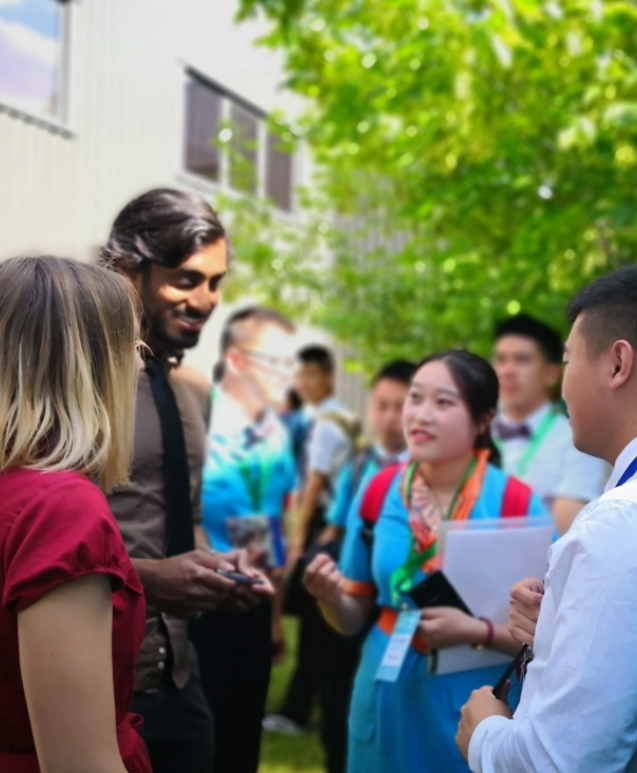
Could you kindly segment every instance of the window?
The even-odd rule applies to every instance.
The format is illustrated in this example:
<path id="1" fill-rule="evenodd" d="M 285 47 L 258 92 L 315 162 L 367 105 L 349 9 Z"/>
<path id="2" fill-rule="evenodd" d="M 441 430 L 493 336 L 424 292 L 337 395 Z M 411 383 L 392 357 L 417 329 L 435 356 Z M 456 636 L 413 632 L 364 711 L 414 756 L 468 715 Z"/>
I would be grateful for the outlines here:
<path id="1" fill-rule="evenodd" d="M 292 211 L 292 156 L 281 149 L 281 142 L 278 136 L 269 132 L 267 136 L 266 179 L 266 194 L 275 201 L 280 208 L 286 211 Z"/>
<path id="2" fill-rule="evenodd" d="M 219 133 L 221 118 L 222 98 L 220 93 L 195 78 L 190 78 L 187 84 L 186 146 L 186 167 L 188 171 L 198 174 L 212 181 L 219 182 L 221 178 L 221 168 L 220 149 L 214 142 Z"/>
<path id="3" fill-rule="evenodd" d="M 185 168 L 189 172 L 241 192 L 255 195 L 265 193 L 281 210 L 292 211 L 293 156 L 284 150 L 277 135 L 266 130 L 266 115 L 258 108 L 194 72 L 189 72 L 186 83 L 185 151 Z"/>
<path id="4" fill-rule="evenodd" d="M 230 111 L 230 123 L 232 131 L 232 137 L 230 141 L 230 167 L 229 181 L 232 188 L 243 192 L 256 194 L 258 189 L 258 176 L 257 172 L 258 156 L 258 119 L 243 109 L 232 103 Z"/>
<path id="5" fill-rule="evenodd" d="M 55 0 L 0 0 L 0 102 L 36 117 L 66 123 L 68 16 L 69 10 L 66 3 Z"/>

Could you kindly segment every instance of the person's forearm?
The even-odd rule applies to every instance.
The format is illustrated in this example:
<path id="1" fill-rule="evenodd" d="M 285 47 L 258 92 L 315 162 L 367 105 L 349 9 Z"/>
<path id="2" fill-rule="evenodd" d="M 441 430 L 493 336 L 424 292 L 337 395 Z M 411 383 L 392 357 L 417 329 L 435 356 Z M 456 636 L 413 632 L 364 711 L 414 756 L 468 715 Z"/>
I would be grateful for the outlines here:
<path id="1" fill-rule="evenodd" d="M 346 635 L 355 635 L 363 630 L 370 620 L 374 605 L 372 597 L 359 597 L 344 593 L 336 601 L 330 604 L 323 602 L 319 602 L 319 606 L 325 619 L 335 630 Z"/>
<path id="2" fill-rule="evenodd" d="M 513 655 L 517 654 L 520 650 L 522 645 L 510 635 L 508 628 L 508 624 L 494 624 L 494 637 L 490 648 L 501 653 Z"/>
<path id="3" fill-rule="evenodd" d="M 207 534 L 204 528 L 199 524 L 194 526 L 195 544 L 196 549 L 208 552 L 211 548 L 211 544 Z"/>

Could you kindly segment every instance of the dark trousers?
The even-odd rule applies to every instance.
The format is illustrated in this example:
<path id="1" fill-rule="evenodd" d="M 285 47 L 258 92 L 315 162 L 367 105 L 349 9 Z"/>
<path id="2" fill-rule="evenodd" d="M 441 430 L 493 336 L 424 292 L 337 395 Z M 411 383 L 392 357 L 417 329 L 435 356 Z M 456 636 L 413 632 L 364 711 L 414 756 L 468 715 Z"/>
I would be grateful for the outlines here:
<path id="1" fill-rule="evenodd" d="M 263 716 L 270 677 L 272 656 L 271 631 L 271 605 L 265 602 L 246 614 L 236 615 L 218 612 L 204 616 L 191 624 L 191 636 L 199 654 L 202 682 L 205 694 L 215 716 L 216 742 L 214 765 L 214 773 L 256 773 L 258 769 Z"/>
<path id="2" fill-rule="evenodd" d="M 214 724 L 212 715 L 202 689 L 196 655 L 192 650 L 192 674 L 184 689 L 177 689 L 168 675 L 163 679 L 158 693 L 135 693 L 130 710 L 142 716 L 144 720 L 142 735 L 149 752 L 153 773 L 212 773 L 214 742 Z"/>
<path id="3" fill-rule="evenodd" d="M 345 637 L 332 630 L 324 620 L 316 602 L 306 594 L 299 599 L 300 634 L 297 666 L 289 684 L 286 699 L 281 713 L 301 726 L 307 726 L 314 701 L 318 696 L 321 710 L 321 737 L 326 753 L 328 773 L 343 773 L 346 767 L 347 753 L 348 717 L 354 678 L 359 664 L 362 637 Z"/>

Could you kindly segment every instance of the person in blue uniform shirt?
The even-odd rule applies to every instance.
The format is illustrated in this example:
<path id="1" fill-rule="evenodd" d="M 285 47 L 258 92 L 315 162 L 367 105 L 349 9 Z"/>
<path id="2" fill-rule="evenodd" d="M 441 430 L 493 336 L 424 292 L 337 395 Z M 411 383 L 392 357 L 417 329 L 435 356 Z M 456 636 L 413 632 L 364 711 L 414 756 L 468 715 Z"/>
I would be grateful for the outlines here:
<path id="1" fill-rule="evenodd" d="M 554 515 L 558 532 L 564 534 L 579 511 L 602 493 L 609 471 L 605 463 L 576 449 L 567 417 L 551 399 L 561 376 L 563 345 L 560 335 L 546 324 L 525 314 L 519 314 L 503 321 L 496 329 L 493 363 L 500 385 L 499 413 L 493 422 L 492 433 L 500 451 L 503 470 L 528 484 L 542 499 L 548 510 Z"/>
<path id="2" fill-rule="evenodd" d="M 216 732 L 215 773 L 255 773 L 258 769 L 261 727 L 273 656 L 280 657 L 285 649 L 281 629 L 281 597 L 286 507 L 296 484 L 296 469 L 289 435 L 274 409 L 281 403 L 294 375 L 295 326 L 285 317 L 270 308 L 250 307 L 231 315 L 223 331 L 221 343 L 222 367 L 216 370 L 221 379 L 213 391 L 211 424 L 203 473 L 202 524 L 209 542 L 218 551 L 245 547 L 255 564 L 266 569 L 278 592 L 272 605 L 265 603 L 242 617 L 221 611 L 193 622 L 193 639 L 200 655 L 202 683 L 215 717 Z"/>
<path id="3" fill-rule="evenodd" d="M 327 525 L 320 540 L 325 543 L 342 538 L 345 532 L 351 507 L 357 493 L 381 468 L 404 461 L 406 454 L 406 443 L 402 422 L 403 407 L 417 364 L 403 360 L 397 360 L 383 366 L 373 378 L 368 403 L 368 426 L 371 432 L 373 442 L 368 447 L 358 450 L 342 470 L 337 480 L 334 497 L 326 516 Z"/>
<path id="4" fill-rule="evenodd" d="M 306 732 L 315 704 L 319 702 L 321 739 L 325 754 L 325 767 L 328 773 L 343 773 L 347 741 L 347 726 L 342 706 L 344 686 L 341 679 L 342 664 L 357 655 L 357 647 L 327 626 L 316 606 L 302 586 L 302 577 L 307 558 L 317 547 L 317 539 L 325 527 L 325 514 L 331 502 L 338 474 L 354 453 L 360 434 L 360 425 L 357 419 L 336 397 L 336 361 L 332 351 L 320 345 L 305 346 L 298 354 L 299 367 L 296 376 L 296 388 L 304 404 L 303 412 L 306 422 L 301 474 L 302 484 L 299 495 L 295 527 L 288 552 L 288 567 L 292 570 L 287 580 L 286 611 L 299 617 L 299 629 L 296 666 L 290 678 L 280 710 L 264 719 L 264 728 L 270 732 L 298 735 Z"/>
<path id="5" fill-rule="evenodd" d="M 513 654 L 520 646 L 508 633 L 507 626 L 472 617 L 450 606 L 424 610 L 412 617 L 417 626 L 404 661 L 393 682 L 379 678 L 379 669 L 396 626 L 406 619 L 400 614 L 409 600 L 405 593 L 433 570 L 439 523 L 447 518 L 455 520 L 494 518 L 504 514 L 505 493 L 510 489 L 509 476 L 487 462 L 493 450 L 489 426 L 498 403 L 498 381 L 492 367 L 484 359 L 462 350 L 452 350 L 428 357 L 417 369 L 402 414 L 410 461 L 395 471 L 375 526 L 372 546 L 365 537 L 363 520 L 349 521 L 340 568 L 326 555 L 318 556 L 306 570 L 306 588 L 315 595 L 326 620 L 344 634 L 354 635 L 372 625 L 367 634 L 356 679 L 349 719 L 349 773 L 466 773 L 467 768 L 454 743 L 460 708 L 473 689 L 499 677 L 503 667 L 487 667 L 442 675 L 430 673 L 428 652 L 465 643 Z M 515 484 L 525 492 L 525 514 L 544 514 L 542 503 L 522 483 Z M 370 483 L 370 487 L 392 470 L 385 470 Z"/>
<path id="6" fill-rule="evenodd" d="M 486 687 L 474 693 L 464 708 L 456 742 L 475 773 L 634 773 L 637 769 L 637 671 L 634 667 L 637 624 L 637 550 L 637 311 L 637 266 L 627 266 L 594 281 L 573 299 L 568 307 L 573 326 L 566 345 L 563 396 L 568 407 L 575 447 L 614 466 L 604 494 L 580 512 L 567 534 L 552 546 L 547 577 L 527 582 L 529 593 L 542 600 L 535 633 L 533 603 L 526 608 L 527 623 L 517 621 L 513 629 L 525 644 L 533 643 L 534 657 L 528 667 L 519 706 L 515 714 Z"/>

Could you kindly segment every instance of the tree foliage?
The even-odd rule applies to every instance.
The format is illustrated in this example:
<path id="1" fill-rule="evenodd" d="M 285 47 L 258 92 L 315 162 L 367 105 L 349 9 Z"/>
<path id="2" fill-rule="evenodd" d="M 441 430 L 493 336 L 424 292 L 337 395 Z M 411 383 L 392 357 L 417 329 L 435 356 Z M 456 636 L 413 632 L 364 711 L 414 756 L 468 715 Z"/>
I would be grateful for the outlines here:
<path id="1" fill-rule="evenodd" d="M 487 352 L 493 321 L 522 308 L 564 328 L 566 299 L 595 276 L 634 259 L 637 236 L 636 172 L 637 168 L 637 5 L 623 0 L 340 0 L 241 0 L 241 17 L 262 13 L 272 22 L 265 44 L 284 50 L 289 87 L 307 99 L 307 111 L 297 131 L 312 147 L 318 170 L 311 194 L 318 194 L 322 206 L 309 205 L 311 228 L 326 218 L 326 207 L 336 215 L 328 236 L 333 259 L 327 268 L 313 250 L 298 251 L 290 241 L 286 260 L 295 262 L 290 287 L 309 279 L 321 298 L 320 319 L 331 331 L 357 349 L 369 365 L 394 354 L 416 356 L 447 345 L 465 345 Z"/>

